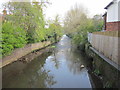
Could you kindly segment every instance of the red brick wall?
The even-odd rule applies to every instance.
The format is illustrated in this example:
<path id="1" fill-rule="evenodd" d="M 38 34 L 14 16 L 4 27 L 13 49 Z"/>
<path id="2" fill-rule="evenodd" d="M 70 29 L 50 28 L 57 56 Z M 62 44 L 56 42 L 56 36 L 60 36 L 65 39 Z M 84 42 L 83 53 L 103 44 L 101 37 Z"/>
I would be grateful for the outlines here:
<path id="1" fill-rule="evenodd" d="M 116 22 L 107 22 L 106 25 L 106 30 L 109 31 L 116 31 L 116 30 L 120 31 L 120 21 Z"/>

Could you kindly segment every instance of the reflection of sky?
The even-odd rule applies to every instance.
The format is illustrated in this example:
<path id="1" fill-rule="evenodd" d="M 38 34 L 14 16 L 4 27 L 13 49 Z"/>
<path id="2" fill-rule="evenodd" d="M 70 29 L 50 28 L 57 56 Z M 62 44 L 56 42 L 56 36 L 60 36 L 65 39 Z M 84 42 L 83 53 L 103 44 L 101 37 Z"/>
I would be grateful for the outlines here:
<path id="1" fill-rule="evenodd" d="M 51 86 L 53 88 L 91 88 L 91 85 L 89 79 L 88 74 L 85 68 L 82 69 L 79 74 L 75 74 L 74 72 L 71 72 L 66 64 L 66 62 L 58 63 L 60 64 L 58 69 L 55 68 L 55 63 L 52 59 L 52 62 L 49 58 L 49 60 L 47 60 L 45 66 L 44 66 L 46 70 L 50 70 L 49 75 L 55 76 L 54 77 L 54 79 L 57 83 Z M 72 68 L 74 68 L 73 66 Z"/>
<path id="2" fill-rule="evenodd" d="M 47 86 L 49 83 L 49 87 L 50 86 L 56 83 L 56 81 L 54 81 L 54 76 L 50 75 L 48 75 L 49 70 L 46 70 L 44 67 L 44 63 L 47 56 L 47 55 L 44 56 L 43 54 L 43 56 L 35 58 L 34 60 L 26 64 L 27 63 L 23 63 L 18 61 L 19 62 L 15 62 L 12 64 L 8 65 L 8 67 L 4 68 L 3 69 L 3 87 L 8 88 L 47 88 L 46 84 Z"/>
<path id="3" fill-rule="evenodd" d="M 57 49 L 54 57 L 54 55 L 49 56 L 46 60 L 46 62 L 44 66 L 45 69 L 50 71 L 49 74 L 50 75 L 54 76 L 54 79 L 57 83 L 51 86 L 53 88 L 91 88 L 91 86 L 88 74 L 86 68 L 84 68 L 80 69 L 80 66 L 82 62 L 78 61 L 76 62 L 78 63 L 74 63 L 77 61 L 73 59 L 81 59 L 79 58 L 75 56 L 74 56 L 73 52 L 72 52 L 68 49 L 70 49 L 70 44 L 71 46 L 70 40 L 67 36 L 63 36 L 63 37 L 59 43 L 58 44 L 56 49 Z M 56 63 L 59 66 L 57 67 L 56 68 Z M 63 43 L 63 45 L 59 44 L 62 43 Z"/>
<path id="4" fill-rule="evenodd" d="M 3 69 L 4 82 L 3 83 L 3 87 L 20 88 L 18 87 L 25 88 L 43 88 L 47 87 L 58 88 L 90 88 L 91 86 L 88 74 L 86 68 L 84 68 L 80 69 L 80 65 L 82 64 L 82 58 L 78 57 L 76 53 L 72 52 L 70 46 L 70 40 L 68 37 L 64 36 L 63 40 L 60 41 L 57 46 L 55 55 L 54 53 L 50 56 L 46 53 L 36 58 L 32 61 L 26 64 L 27 63 L 18 62 L 8 65 L 8 67 Z M 59 45 L 62 41 L 63 45 Z"/>

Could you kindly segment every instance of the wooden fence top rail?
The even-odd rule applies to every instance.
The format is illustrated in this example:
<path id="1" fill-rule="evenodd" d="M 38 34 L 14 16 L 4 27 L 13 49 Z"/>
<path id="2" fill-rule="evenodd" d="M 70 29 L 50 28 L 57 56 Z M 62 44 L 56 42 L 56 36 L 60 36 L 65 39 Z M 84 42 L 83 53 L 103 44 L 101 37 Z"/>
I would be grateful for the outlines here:
<path id="1" fill-rule="evenodd" d="M 97 34 L 102 35 L 115 37 L 120 37 L 120 31 L 106 31 L 102 32 L 93 32 L 93 34 Z"/>

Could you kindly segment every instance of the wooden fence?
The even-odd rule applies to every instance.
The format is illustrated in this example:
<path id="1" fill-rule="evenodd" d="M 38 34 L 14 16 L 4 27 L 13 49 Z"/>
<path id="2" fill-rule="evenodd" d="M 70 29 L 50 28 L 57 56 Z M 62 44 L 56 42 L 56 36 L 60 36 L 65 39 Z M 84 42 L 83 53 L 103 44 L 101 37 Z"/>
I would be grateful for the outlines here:
<path id="1" fill-rule="evenodd" d="M 106 31 L 104 32 L 96 32 L 88 34 L 88 40 L 91 44 L 93 48 L 94 48 L 99 52 L 101 53 L 108 58 L 117 64 L 119 64 L 120 66 L 120 53 L 119 55 L 120 49 L 120 42 L 119 44 L 120 40 L 120 35 L 119 34 L 120 32 L 118 31 Z"/>

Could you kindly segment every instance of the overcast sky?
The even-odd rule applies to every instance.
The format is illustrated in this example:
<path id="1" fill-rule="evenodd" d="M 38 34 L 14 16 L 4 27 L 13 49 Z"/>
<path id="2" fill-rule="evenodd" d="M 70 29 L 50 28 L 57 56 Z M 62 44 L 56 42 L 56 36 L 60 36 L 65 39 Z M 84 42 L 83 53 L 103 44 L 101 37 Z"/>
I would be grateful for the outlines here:
<path id="1" fill-rule="evenodd" d="M 86 9 L 87 7 L 89 16 L 92 16 L 96 14 L 103 14 L 105 12 L 104 7 L 109 4 L 112 0 L 49 0 L 52 4 L 48 6 L 49 7 L 45 10 L 46 18 L 50 18 L 48 17 L 52 18 L 57 14 L 58 14 L 63 18 L 65 13 L 73 6 L 77 3 L 79 5 L 80 4 L 81 5 L 82 4 Z M 2 11 L 1 6 L 2 3 L 6 1 L 10 1 L 8 0 L 1 0 L 0 3 L 0 11 Z"/>
<path id="2" fill-rule="evenodd" d="M 88 13 L 91 17 L 92 16 L 96 14 L 103 14 L 105 12 L 104 7 L 108 5 L 112 0 L 50 0 L 51 3 L 52 1 L 52 5 L 49 6 L 46 10 L 46 17 L 49 18 L 47 17 L 52 17 L 56 15 L 57 14 L 62 15 L 60 16 L 64 17 L 64 15 L 70 8 L 76 4 L 76 3 L 81 5 L 81 4 L 86 8 L 88 9 Z"/>

